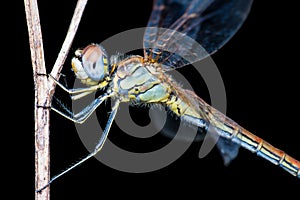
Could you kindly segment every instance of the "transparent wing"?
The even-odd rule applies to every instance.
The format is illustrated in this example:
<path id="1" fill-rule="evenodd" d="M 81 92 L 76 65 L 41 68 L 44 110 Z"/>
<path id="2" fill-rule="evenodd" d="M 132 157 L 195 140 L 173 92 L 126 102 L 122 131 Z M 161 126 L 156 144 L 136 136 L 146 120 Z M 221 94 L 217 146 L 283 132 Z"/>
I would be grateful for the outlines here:
<path id="1" fill-rule="evenodd" d="M 208 104 L 202 99 L 193 92 L 189 90 L 183 90 L 181 94 L 184 94 L 186 99 L 188 99 L 189 105 L 193 107 L 200 114 L 200 118 L 205 120 L 207 123 L 207 127 L 202 130 L 205 134 L 209 134 L 210 138 L 214 140 L 217 147 L 223 159 L 225 165 L 229 165 L 231 161 L 237 157 L 239 150 L 240 144 L 235 143 L 227 138 L 222 138 L 217 132 L 223 131 L 227 131 L 231 132 L 238 129 L 239 125 L 225 115 Z M 205 143 L 206 138 L 205 136 L 204 141 Z"/>
<path id="2" fill-rule="evenodd" d="M 236 32 L 244 22 L 250 10 L 253 0 L 154 0 L 153 9 L 144 34 L 144 50 L 145 58 L 149 58 L 163 64 L 166 70 L 169 68 L 177 68 L 200 60 L 212 54 L 222 47 Z"/>

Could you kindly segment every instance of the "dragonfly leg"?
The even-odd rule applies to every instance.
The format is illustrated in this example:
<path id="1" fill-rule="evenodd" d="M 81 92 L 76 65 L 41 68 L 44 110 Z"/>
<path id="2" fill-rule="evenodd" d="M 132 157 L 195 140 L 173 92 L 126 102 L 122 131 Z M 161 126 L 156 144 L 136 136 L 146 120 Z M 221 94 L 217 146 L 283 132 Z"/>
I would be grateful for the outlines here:
<path id="1" fill-rule="evenodd" d="M 51 180 L 44 186 L 36 191 L 36 192 L 40 192 L 47 187 L 55 180 L 73 169 L 81 164 L 90 158 L 96 155 L 102 148 L 106 140 L 110 129 L 113 121 L 116 115 L 118 107 L 120 102 L 118 100 L 114 105 L 110 114 L 108 121 L 104 130 L 95 148 L 91 153 L 81 160 L 72 166 L 65 170 L 59 174 L 51 178 Z"/>
<path id="2" fill-rule="evenodd" d="M 49 76 L 49 78 L 53 80 L 58 86 L 68 93 L 72 95 L 73 94 L 80 94 L 81 92 L 81 96 L 79 98 L 75 98 L 78 99 L 91 93 L 95 91 L 99 88 L 99 85 L 97 85 L 85 88 L 81 88 L 69 89 L 67 88 L 53 77 L 50 73 Z"/>
<path id="3" fill-rule="evenodd" d="M 93 90 L 89 91 L 88 91 L 80 93 L 75 95 L 71 95 L 71 99 L 74 100 L 76 100 L 88 95 L 92 93 L 93 92 L 95 91 Z"/>
<path id="4" fill-rule="evenodd" d="M 64 103 L 59 100 L 59 99 L 54 96 L 53 96 L 51 108 L 53 110 L 59 110 L 53 106 L 55 100 L 56 104 L 58 104 L 60 108 L 62 108 L 65 113 L 65 115 L 72 116 L 73 116 L 73 112 L 68 108 L 66 107 Z M 61 110 L 60 112 L 62 112 Z"/>
<path id="5" fill-rule="evenodd" d="M 76 123 L 83 124 L 86 120 L 95 110 L 102 102 L 112 96 L 113 96 L 112 92 L 111 94 L 104 93 L 106 94 L 100 96 L 94 100 L 91 104 L 87 106 L 82 110 L 79 113 L 75 114 L 67 108 L 62 104 L 60 105 L 67 113 L 67 114 L 59 110 L 54 107 L 51 107 L 52 111 L 53 110 L 64 117 Z"/>

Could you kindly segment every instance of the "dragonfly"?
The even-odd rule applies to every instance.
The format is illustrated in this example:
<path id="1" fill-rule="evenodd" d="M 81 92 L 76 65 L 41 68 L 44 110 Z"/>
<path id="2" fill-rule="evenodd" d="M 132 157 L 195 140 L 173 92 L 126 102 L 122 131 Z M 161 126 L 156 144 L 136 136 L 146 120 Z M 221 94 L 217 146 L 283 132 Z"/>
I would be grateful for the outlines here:
<path id="1" fill-rule="evenodd" d="M 98 153 L 104 145 L 119 107 L 121 103 L 161 105 L 177 116 L 183 121 L 199 128 L 208 133 L 212 127 L 215 133 L 220 136 L 217 147 L 226 153 L 221 156 L 232 154 L 231 150 L 241 146 L 280 167 L 294 176 L 300 178 L 300 162 L 288 155 L 283 151 L 273 146 L 261 138 L 253 134 L 207 103 L 192 91 L 183 88 L 170 76 L 166 72 L 182 67 L 201 60 L 213 54 L 229 41 L 242 25 L 250 12 L 253 0 L 154 0 L 153 7 L 143 38 L 143 56 L 137 55 L 126 56 L 117 54 L 109 57 L 104 47 L 99 44 L 93 43 L 81 49 L 76 50 L 71 65 L 76 77 L 87 87 L 69 89 L 51 76 L 58 86 L 71 95 L 72 99 L 76 100 L 99 90 L 104 91 L 88 105 L 76 114 L 66 108 L 62 110 L 52 107 L 55 112 L 76 123 L 84 123 L 93 112 L 107 99 L 114 99 L 113 105 L 104 130 L 93 151 L 87 156 L 66 170 L 52 178 L 44 188 L 56 179 L 84 162 Z M 230 160 L 236 156 L 231 156 Z"/>

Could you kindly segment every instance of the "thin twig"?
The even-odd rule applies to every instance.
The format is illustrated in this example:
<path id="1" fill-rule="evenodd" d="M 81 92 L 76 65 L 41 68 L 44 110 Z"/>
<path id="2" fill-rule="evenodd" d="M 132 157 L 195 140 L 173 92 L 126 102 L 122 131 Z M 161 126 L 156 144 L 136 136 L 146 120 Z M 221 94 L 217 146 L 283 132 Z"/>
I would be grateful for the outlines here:
<path id="1" fill-rule="evenodd" d="M 32 64 L 34 81 L 35 95 L 35 109 L 34 111 L 35 123 L 35 187 L 36 191 L 48 184 L 50 179 L 50 157 L 49 142 L 50 110 L 51 100 L 54 93 L 55 84 L 50 78 L 48 81 L 47 77 L 44 56 L 43 43 L 39 15 L 37 0 L 24 0 L 24 1 L 28 30 Z M 63 65 L 68 53 L 83 13 L 87 0 L 78 0 L 68 32 L 57 59 L 51 73 L 52 77 L 58 78 Z M 49 187 L 47 187 L 36 194 L 36 200 L 50 200 L 50 191 Z"/>
<path id="2" fill-rule="evenodd" d="M 51 72 L 52 77 L 53 77 L 57 80 L 59 79 L 59 75 L 64 63 L 71 46 L 74 37 L 77 31 L 82 15 L 88 0 L 78 0 L 68 31 L 65 39 L 56 61 Z M 51 80 L 53 79 L 49 79 L 50 82 L 49 87 L 49 91 L 51 96 L 53 95 L 55 86 L 56 84 Z"/>
<path id="3" fill-rule="evenodd" d="M 27 24 L 28 28 L 31 57 L 32 62 L 34 83 L 35 91 L 35 109 L 34 111 L 35 125 L 35 187 L 36 189 L 42 186 L 48 182 L 50 177 L 49 166 L 50 159 L 49 144 L 49 116 L 50 111 L 49 106 L 49 98 L 47 97 L 48 85 L 45 64 L 43 46 L 42 35 L 41 31 L 38 7 L 36 0 L 24 0 Z M 50 198 L 49 191 L 50 193 L 49 187 L 40 193 L 36 193 L 36 200 L 47 200 Z"/>

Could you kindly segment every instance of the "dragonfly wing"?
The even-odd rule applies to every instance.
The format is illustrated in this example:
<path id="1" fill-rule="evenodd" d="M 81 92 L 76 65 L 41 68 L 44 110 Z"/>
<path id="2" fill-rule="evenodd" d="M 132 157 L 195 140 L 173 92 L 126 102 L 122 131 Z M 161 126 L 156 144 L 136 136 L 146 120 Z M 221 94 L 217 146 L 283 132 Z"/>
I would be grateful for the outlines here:
<path id="1" fill-rule="evenodd" d="M 214 143 L 217 147 L 223 159 L 225 165 L 229 165 L 231 161 L 237 157 L 239 150 L 240 145 L 227 138 L 220 137 L 217 131 L 233 131 L 237 129 L 239 125 L 225 115 L 208 104 L 201 98 L 191 91 L 187 90 L 183 90 L 186 100 L 187 98 L 189 103 L 193 108 L 193 109 L 198 111 L 200 118 L 208 122 L 208 127 L 204 130 L 209 136 L 211 138 L 215 141 Z M 206 138 L 204 138 L 205 143 Z"/>
<path id="2" fill-rule="evenodd" d="M 216 145 L 223 159 L 225 167 L 226 166 L 228 166 L 231 162 L 233 160 L 237 157 L 239 150 L 240 145 L 239 145 L 235 143 L 230 140 L 220 137 L 218 137 L 218 140 Z"/>
<path id="3" fill-rule="evenodd" d="M 177 68 L 200 60 L 212 54 L 222 47 L 236 32 L 241 26 L 247 17 L 252 4 L 253 0 L 167 0 L 155 0 L 151 15 L 144 35 L 144 53 L 146 58 L 151 58 L 164 65 L 166 69 L 171 68 Z"/>

